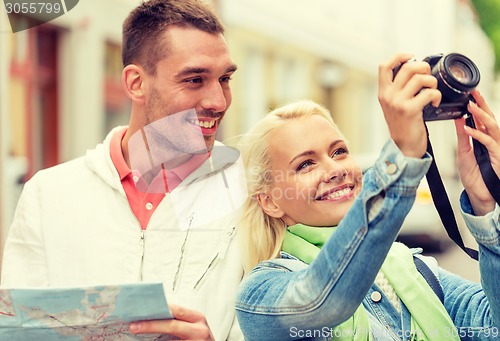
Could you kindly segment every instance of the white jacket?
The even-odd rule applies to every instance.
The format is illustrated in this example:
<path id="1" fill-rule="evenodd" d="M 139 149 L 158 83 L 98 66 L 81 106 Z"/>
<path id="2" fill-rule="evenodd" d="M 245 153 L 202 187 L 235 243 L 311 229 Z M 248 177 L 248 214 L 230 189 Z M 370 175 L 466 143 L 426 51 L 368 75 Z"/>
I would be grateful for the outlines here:
<path id="1" fill-rule="evenodd" d="M 143 282 L 163 282 L 167 290 L 166 295 L 169 303 L 174 303 L 204 312 L 216 340 L 240 338 L 235 317 L 234 303 L 236 291 L 243 274 L 239 247 L 235 233 L 239 210 L 246 196 L 245 180 L 242 163 L 237 151 L 217 143 L 207 161 L 170 193 L 166 195 L 151 217 L 147 229 L 143 232 L 130 207 L 116 170 L 110 157 L 110 142 L 114 129 L 102 143 L 82 157 L 39 172 L 26 184 L 20 199 L 4 250 L 1 281 L 2 287 L 47 287 L 80 286 Z M 227 337 L 234 322 L 234 337 Z"/>

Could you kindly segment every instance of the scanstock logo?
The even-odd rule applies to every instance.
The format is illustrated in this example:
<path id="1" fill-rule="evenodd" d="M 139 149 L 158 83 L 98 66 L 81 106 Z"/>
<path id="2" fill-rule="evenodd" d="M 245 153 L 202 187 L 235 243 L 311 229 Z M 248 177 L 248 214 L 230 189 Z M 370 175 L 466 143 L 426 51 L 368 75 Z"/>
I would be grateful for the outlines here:
<path id="1" fill-rule="evenodd" d="M 28 29 L 53 20 L 65 14 L 73 9 L 78 4 L 79 0 L 4 0 L 4 7 L 7 13 L 12 31 L 14 33 Z M 20 16 L 26 16 L 35 20 L 15 20 Z"/>

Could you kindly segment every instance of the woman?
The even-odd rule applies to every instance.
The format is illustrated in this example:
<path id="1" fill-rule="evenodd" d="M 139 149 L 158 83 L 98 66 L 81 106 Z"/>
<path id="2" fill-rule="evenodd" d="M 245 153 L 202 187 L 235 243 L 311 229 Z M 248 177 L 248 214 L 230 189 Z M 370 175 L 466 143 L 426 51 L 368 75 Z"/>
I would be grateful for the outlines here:
<path id="1" fill-rule="evenodd" d="M 500 131 L 493 115 L 478 92 L 472 93 L 478 105 L 468 104 L 478 129 L 466 128 L 462 119 L 456 121 L 458 141 L 458 168 L 465 190 L 461 198 L 461 206 L 466 223 L 479 244 L 482 286 L 465 280 L 438 267 L 433 260 L 427 258 L 424 266 L 439 278 L 439 283 L 419 275 L 414 262 L 414 251 L 394 241 L 404 219 L 413 203 L 418 185 L 430 166 L 431 158 L 426 152 L 426 134 L 421 108 L 430 103 L 437 107 L 442 97 L 426 62 L 405 63 L 394 79 L 392 69 L 410 59 L 410 55 L 397 55 L 379 68 L 379 98 L 391 138 L 385 145 L 377 162 L 364 176 L 349 152 L 344 138 L 325 109 L 309 101 L 301 101 L 276 109 L 263 119 L 242 139 L 240 147 L 246 164 L 250 197 L 246 203 L 242 226 L 247 275 L 241 286 L 236 305 L 238 320 L 247 340 L 327 339 L 364 340 L 426 340 L 495 339 L 499 336 L 500 316 L 500 225 L 498 219 L 500 210 L 484 185 L 470 145 L 470 137 L 476 138 L 488 148 L 495 173 L 500 174 Z M 436 293 L 440 288 L 445 295 L 442 303 Z M 436 282 L 439 288 L 430 289 Z"/>

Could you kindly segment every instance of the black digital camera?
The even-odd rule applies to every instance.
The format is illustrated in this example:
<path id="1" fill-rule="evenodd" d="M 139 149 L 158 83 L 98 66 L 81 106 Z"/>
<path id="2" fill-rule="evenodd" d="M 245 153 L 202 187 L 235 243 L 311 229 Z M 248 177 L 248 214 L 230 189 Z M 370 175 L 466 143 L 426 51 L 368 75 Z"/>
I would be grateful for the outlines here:
<path id="1" fill-rule="evenodd" d="M 452 53 L 445 56 L 442 54 L 432 55 L 427 57 L 423 60 L 431 65 L 431 73 L 438 81 L 437 89 L 442 93 L 442 99 L 440 104 L 437 108 L 429 104 L 423 109 L 423 115 L 424 121 L 429 121 L 455 119 L 461 117 L 467 113 L 467 105 L 469 100 L 473 100 L 471 93 L 479 83 L 480 79 L 480 72 L 476 65 L 466 56 L 456 53 Z M 395 76 L 400 66 L 393 71 Z"/>

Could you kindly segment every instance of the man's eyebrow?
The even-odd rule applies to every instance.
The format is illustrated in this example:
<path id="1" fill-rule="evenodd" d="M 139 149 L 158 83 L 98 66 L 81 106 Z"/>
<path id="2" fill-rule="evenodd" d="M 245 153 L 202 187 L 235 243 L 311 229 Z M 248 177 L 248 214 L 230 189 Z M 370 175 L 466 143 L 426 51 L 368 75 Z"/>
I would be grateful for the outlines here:
<path id="1" fill-rule="evenodd" d="M 193 74 L 198 74 L 207 73 L 210 71 L 206 68 L 196 67 L 188 67 L 186 68 L 185 68 L 176 74 L 175 77 L 182 77 Z"/>
<path id="2" fill-rule="evenodd" d="M 210 71 L 208 68 L 198 67 L 187 67 L 176 74 L 175 77 L 178 78 L 184 77 L 188 75 L 197 74 L 210 73 Z M 225 73 L 229 73 L 234 72 L 237 70 L 237 66 L 234 64 L 232 65 L 226 69 Z"/>
<path id="3" fill-rule="evenodd" d="M 289 163 L 289 165 L 293 163 L 296 159 L 305 156 L 317 154 L 312 150 L 308 150 L 301 153 L 300 153 L 293 158 L 292 159 Z M 345 141 L 341 139 L 339 139 L 334 141 L 329 145 L 329 149 L 331 149 L 336 145 Z"/>
<path id="4" fill-rule="evenodd" d="M 226 71 L 226 73 L 235 72 L 237 70 L 237 66 L 238 65 L 234 64 L 229 67 L 228 68 Z"/>

